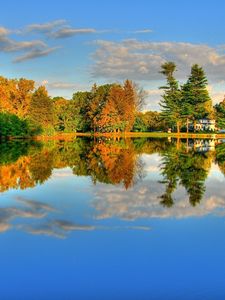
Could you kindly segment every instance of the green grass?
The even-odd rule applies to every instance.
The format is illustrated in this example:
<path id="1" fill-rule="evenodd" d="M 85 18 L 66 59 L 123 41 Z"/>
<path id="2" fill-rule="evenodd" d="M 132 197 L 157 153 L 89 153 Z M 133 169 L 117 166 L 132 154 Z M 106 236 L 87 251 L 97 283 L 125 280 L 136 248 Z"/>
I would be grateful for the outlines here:
<path id="1" fill-rule="evenodd" d="M 225 138 L 225 132 L 224 134 L 218 133 L 220 134 L 212 133 L 177 133 L 155 132 L 130 132 L 124 133 L 97 133 L 96 134 L 90 133 L 58 133 L 52 136 L 46 136 L 42 135 L 35 138 L 39 140 L 52 139 L 67 139 L 69 140 L 79 136 L 100 137 L 119 137 L 123 138 L 132 137 L 143 137 L 148 138 L 146 137 L 165 138 L 171 137 L 174 138 L 206 138 L 204 139 L 211 138 Z"/>

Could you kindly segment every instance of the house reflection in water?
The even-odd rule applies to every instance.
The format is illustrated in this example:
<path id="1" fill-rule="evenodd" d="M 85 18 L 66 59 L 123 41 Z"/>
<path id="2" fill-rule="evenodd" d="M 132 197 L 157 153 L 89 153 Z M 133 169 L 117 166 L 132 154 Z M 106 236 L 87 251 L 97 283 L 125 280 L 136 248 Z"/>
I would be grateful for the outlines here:
<path id="1" fill-rule="evenodd" d="M 196 152 L 202 152 L 215 151 L 215 147 L 217 143 L 217 140 L 213 139 L 209 139 L 211 140 L 195 140 L 194 143 L 194 148 Z"/>
<path id="2" fill-rule="evenodd" d="M 194 152 L 197 152 L 202 153 L 210 151 L 215 151 L 215 147 L 220 144 L 225 142 L 225 140 L 219 139 L 215 139 L 211 138 L 213 139 L 176 139 L 177 147 L 178 148 L 180 148 L 181 143 L 183 146 L 186 145 L 185 147 L 187 152 L 194 150 Z M 173 143 L 174 141 L 174 139 L 170 137 L 169 136 L 168 141 L 169 143 Z"/>

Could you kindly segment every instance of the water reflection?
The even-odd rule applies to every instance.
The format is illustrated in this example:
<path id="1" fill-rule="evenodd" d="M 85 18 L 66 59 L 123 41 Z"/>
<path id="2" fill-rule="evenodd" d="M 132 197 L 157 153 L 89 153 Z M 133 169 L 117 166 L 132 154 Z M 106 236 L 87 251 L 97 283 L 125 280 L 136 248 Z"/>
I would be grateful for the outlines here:
<path id="1" fill-rule="evenodd" d="M 225 206 L 225 196 L 222 189 L 217 189 L 216 185 L 211 178 L 206 186 L 206 181 L 210 172 L 216 169 L 221 171 L 221 176 L 225 175 L 225 144 L 220 140 L 137 139 L 122 139 L 118 140 L 106 139 L 93 140 L 86 138 L 77 138 L 73 142 L 57 141 L 52 141 L 45 143 L 12 141 L 0 144 L 0 189 L 2 193 L 12 189 L 23 190 L 44 184 L 48 181 L 53 180 L 52 176 L 57 169 L 69 168 L 71 175 L 82 180 L 83 176 L 91 178 L 93 189 L 88 191 L 91 195 L 91 206 L 95 209 L 94 220 L 100 220 L 115 217 L 128 220 L 157 217 L 161 218 L 172 217 L 203 216 L 214 211 L 219 214 L 224 214 Z M 0 208 L 0 231 L 3 232 L 12 227 L 13 220 L 30 218 L 39 222 L 19 222 L 15 227 L 33 234 L 44 234 L 62 238 L 66 236 L 68 232 L 75 230 L 91 230 L 96 229 L 96 225 L 88 225 L 84 222 L 78 223 L 64 218 L 58 219 L 54 203 L 50 205 L 43 202 L 16 196 L 14 200 L 14 205 Z M 137 228 L 147 228 L 138 224 Z"/>
<path id="2" fill-rule="evenodd" d="M 163 175 L 163 179 L 162 183 L 164 183 L 166 187 L 165 193 L 161 197 L 161 204 L 167 207 L 171 207 L 174 202 L 172 195 L 176 189 L 179 184 L 183 186 L 186 190 L 189 197 L 190 204 L 194 206 L 201 201 L 205 191 L 205 187 L 204 183 L 206 179 L 215 155 L 214 151 L 209 151 L 210 149 L 206 151 L 207 147 L 203 145 L 199 146 L 199 141 L 196 141 L 190 149 L 190 143 L 182 143 L 177 147 L 171 146 L 161 153 L 162 156 L 161 173 Z M 208 141 L 204 141 L 207 142 L 208 146 Z"/>
<path id="3" fill-rule="evenodd" d="M 96 141 L 89 139 L 77 138 L 74 142 L 52 141 L 44 144 L 35 142 L 23 142 L 13 141 L 6 143 L 2 143 L 0 147 L 0 187 L 2 192 L 11 188 L 15 189 L 19 188 L 22 189 L 33 187 L 38 184 L 42 184 L 51 177 L 53 169 L 57 169 L 70 167 L 74 175 L 81 176 L 90 176 L 94 184 L 99 182 L 116 185 L 122 183 L 127 190 L 145 177 L 146 173 L 142 157 L 143 154 L 152 154 L 157 153 L 161 158 L 160 169 L 166 189 L 165 194 L 161 195 L 162 200 L 162 204 L 168 207 L 173 204 L 172 194 L 176 188 L 178 184 L 183 185 L 188 192 L 190 202 L 194 205 L 200 201 L 205 189 L 204 184 L 211 166 L 212 162 L 217 163 L 223 173 L 225 168 L 225 145 L 218 140 L 187 140 L 147 139 L 123 139 L 116 141 L 104 139 L 100 139 Z"/>
<path id="4" fill-rule="evenodd" d="M 35 185 L 44 183 L 51 176 L 53 168 L 61 168 L 70 167 L 74 175 L 81 176 L 91 176 L 93 183 L 100 182 L 115 184 L 123 183 L 124 187 L 127 189 L 132 186 L 140 179 L 144 176 L 143 171 L 143 165 L 140 156 L 141 151 L 144 146 L 143 144 L 136 144 L 131 140 L 122 140 L 115 142 L 108 140 L 98 140 L 97 142 L 87 139 L 78 139 L 73 142 L 50 142 L 46 144 L 38 144 L 36 145 L 27 143 L 26 146 L 22 143 L 22 148 L 17 148 L 17 142 L 8 144 L 2 147 L 7 148 L 7 155 L 2 159 L 0 169 L 0 181 L 1 191 L 5 191 L 11 188 L 18 188 L 22 189 L 35 186 Z"/>

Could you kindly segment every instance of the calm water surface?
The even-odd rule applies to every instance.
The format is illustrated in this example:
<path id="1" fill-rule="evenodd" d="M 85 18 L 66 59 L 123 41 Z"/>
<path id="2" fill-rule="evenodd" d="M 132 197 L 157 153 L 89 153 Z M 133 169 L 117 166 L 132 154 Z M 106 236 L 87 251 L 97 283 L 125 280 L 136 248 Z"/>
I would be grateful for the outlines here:
<path id="1" fill-rule="evenodd" d="M 78 138 L 72 142 L 54 141 L 43 143 L 18 141 L 0 144 L 0 266 L 1 270 L 0 291 L 0 299 L 93 299 L 129 299 L 133 300 L 150 299 L 225 299 L 225 146 L 222 140 L 178 140 L 158 139 L 94 140 Z"/>

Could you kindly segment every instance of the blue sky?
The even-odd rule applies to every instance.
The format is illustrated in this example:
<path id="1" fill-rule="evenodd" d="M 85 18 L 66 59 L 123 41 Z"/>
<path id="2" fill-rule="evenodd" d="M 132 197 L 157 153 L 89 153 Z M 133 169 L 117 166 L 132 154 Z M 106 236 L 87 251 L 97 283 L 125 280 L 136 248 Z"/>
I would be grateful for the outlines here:
<path id="1" fill-rule="evenodd" d="M 177 75 L 181 82 L 185 80 L 193 63 L 198 63 L 204 67 L 209 79 L 209 90 L 214 102 L 222 101 L 224 93 L 225 67 L 225 52 L 224 29 L 225 5 L 224 1 L 149 1 L 145 0 L 135 1 L 92 1 L 88 0 L 80 1 L 47 1 L 29 2 L 23 0 L 19 2 L 11 1 L 1 3 L 0 22 L 0 59 L 1 75 L 9 77 L 24 77 L 33 79 L 39 84 L 45 83 L 52 96 L 61 95 L 69 99 L 74 91 L 89 89 L 94 82 L 100 83 L 122 81 L 128 78 L 137 82 L 148 91 L 148 97 L 146 101 L 146 108 L 156 109 L 161 94 L 158 88 L 164 80 L 159 73 L 160 64 L 167 60 L 172 60 L 177 63 L 178 70 Z"/>

